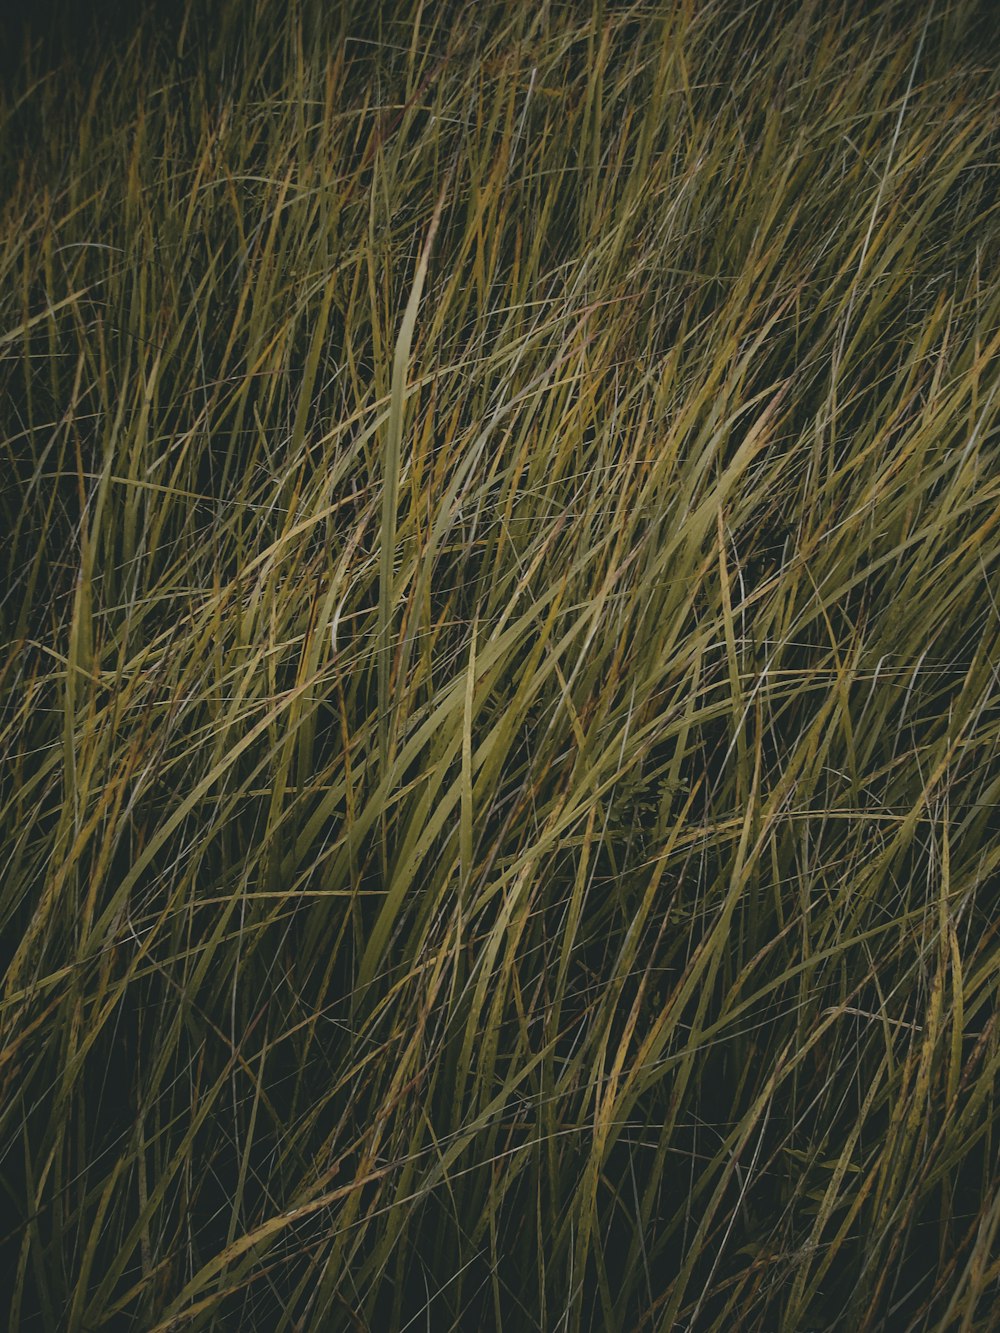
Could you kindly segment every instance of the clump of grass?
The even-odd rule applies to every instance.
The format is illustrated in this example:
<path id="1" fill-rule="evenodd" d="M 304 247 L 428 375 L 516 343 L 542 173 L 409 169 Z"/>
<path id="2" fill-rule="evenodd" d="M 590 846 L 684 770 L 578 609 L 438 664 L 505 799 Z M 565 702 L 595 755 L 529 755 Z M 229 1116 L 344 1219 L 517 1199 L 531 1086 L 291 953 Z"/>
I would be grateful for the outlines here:
<path id="1" fill-rule="evenodd" d="M 2 706 L 2 1287 L 10 1329 L 97 1329 L 988 1330 L 1000 1319 L 997 985 L 1000 489 L 999 81 L 977 5 L 525 4 L 333 6 L 259 0 L 139 23 L 112 48 L 45 60 L 31 42 L 0 106 L 0 418 L 5 468 Z"/>

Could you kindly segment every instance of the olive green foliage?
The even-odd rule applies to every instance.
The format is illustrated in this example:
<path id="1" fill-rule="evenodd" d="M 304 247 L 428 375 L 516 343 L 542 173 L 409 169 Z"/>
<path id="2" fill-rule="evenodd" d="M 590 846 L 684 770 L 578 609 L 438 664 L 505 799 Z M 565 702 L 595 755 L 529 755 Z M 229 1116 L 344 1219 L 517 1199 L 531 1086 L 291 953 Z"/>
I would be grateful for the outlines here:
<path id="1" fill-rule="evenodd" d="M 27 37 L 0 104 L 0 561 L 0 931 L 5 969 L 0 1018 L 0 1317 L 11 1330 L 551 1330 L 970 1331 L 1000 1327 L 1000 1032 L 1000 759 L 1000 72 L 987 5 L 706 0 L 356 4 L 233 0 L 133 22 L 55 53 Z"/>

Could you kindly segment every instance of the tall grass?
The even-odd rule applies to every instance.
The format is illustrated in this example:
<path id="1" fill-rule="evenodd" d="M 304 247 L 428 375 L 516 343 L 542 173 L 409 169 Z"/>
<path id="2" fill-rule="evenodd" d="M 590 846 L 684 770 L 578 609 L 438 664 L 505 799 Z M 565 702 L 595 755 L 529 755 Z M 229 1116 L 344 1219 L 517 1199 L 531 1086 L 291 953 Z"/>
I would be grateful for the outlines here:
<path id="1" fill-rule="evenodd" d="M 27 40 L 0 107 L 0 277 L 2 912 L 0 1299 L 12 1329 L 507 1330 L 986 1330 L 1000 1327 L 999 937 L 1000 651 L 1000 84 L 987 7 L 972 4 L 528 3 L 333 5 L 247 0 L 54 55 Z"/>

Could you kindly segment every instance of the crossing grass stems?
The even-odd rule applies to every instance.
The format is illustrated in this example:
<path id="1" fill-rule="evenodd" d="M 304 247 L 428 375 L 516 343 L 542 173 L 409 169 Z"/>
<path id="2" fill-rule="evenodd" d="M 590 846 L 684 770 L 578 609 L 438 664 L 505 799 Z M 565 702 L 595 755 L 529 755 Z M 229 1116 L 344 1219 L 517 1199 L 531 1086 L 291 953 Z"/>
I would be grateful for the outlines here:
<path id="1" fill-rule="evenodd" d="M 0 928 L 5 968 L 0 1024 L 1 1292 L 10 1329 L 513 1330 L 988 1330 L 1000 1321 L 997 985 L 1000 489 L 999 79 L 976 4 L 646 3 L 337 6 L 236 0 L 215 9 L 191 2 L 174 28 L 139 17 L 114 47 L 47 55 L 31 42 L 0 96 L 0 414 L 4 588 L 0 608 Z"/>

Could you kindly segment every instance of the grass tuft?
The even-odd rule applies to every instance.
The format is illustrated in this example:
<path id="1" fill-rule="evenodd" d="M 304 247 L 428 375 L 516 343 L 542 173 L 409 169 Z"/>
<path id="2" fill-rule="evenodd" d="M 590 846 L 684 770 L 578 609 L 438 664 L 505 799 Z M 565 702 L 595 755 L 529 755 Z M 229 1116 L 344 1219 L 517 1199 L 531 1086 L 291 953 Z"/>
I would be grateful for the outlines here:
<path id="1" fill-rule="evenodd" d="M 9 1329 L 496 1330 L 982 1332 L 1000 1325 L 1000 935 L 1000 599 L 1000 85 L 987 4 L 651 2 L 441 5 L 192 0 L 168 21 L 151 10 L 40 40 L 26 28 L 0 93 L 0 528 L 0 941 L 0 1300 Z"/>

